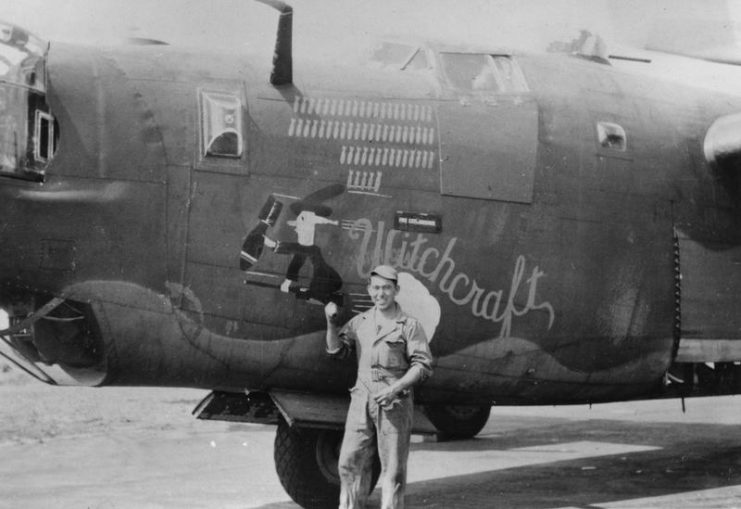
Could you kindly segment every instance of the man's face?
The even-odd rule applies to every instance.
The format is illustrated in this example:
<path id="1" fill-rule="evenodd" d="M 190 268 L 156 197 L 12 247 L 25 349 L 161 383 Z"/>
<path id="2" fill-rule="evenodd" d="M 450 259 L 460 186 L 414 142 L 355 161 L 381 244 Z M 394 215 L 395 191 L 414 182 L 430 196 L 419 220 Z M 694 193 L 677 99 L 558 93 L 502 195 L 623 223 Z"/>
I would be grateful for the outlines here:
<path id="1" fill-rule="evenodd" d="M 368 287 L 368 292 L 375 306 L 382 311 L 394 306 L 395 298 L 398 293 L 399 288 L 395 282 L 375 275 L 371 277 Z"/>

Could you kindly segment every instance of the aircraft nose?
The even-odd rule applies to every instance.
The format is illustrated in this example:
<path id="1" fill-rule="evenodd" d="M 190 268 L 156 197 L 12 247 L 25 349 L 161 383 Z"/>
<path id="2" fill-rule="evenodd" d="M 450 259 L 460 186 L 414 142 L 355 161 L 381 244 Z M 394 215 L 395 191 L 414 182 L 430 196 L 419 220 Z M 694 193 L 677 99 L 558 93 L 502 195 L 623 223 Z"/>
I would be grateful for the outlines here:
<path id="1" fill-rule="evenodd" d="M 37 181 L 43 180 L 44 171 L 56 151 L 58 140 L 58 127 L 46 101 L 46 59 L 45 52 L 48 44 L 26 31 L 16 26 L 0 21 L 0 176 L 11 177 Z"/>

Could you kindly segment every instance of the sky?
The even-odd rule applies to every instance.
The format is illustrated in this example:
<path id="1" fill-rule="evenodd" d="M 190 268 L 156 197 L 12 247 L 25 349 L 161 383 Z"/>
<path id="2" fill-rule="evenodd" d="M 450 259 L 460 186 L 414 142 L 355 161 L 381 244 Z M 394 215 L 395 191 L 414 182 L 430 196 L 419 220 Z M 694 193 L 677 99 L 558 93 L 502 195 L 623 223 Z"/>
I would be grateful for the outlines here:
<path id="1" fill-rule="evenodd" d="M 551 42 L 573 40 L 582 28 L 599 35 L 605 40 L 609 52 L 637 56 L 648 47 L 672 47 L 685 50 L 737 43 L 741 17 L 741 0 L 526 0 L 287 0 L 294 8 L 294 54 L 296 58 L 328 59 L 363 50 L 373 39 L 396 36 L 511 48 L 523 51 L 543 51 Z M 23 26 L 44 39 L 91 44 L 115 44 L 129 37 L 161 39 L 174 45 L 203 47 L 240 52 L 245 50 L 272 51 L 278 12 L 254 0 L 0 0 L 0 19 Z M 677 58 L 657 59 L 649 72 L 664 73 L 671 79 L 698 81 L 702 85 L 740 90 L 741 86 L 728 84 L 741 75 L 741 69 L 701 65 L 695 69 Z"/>
<path id="2" fill-rule="evenodd" d="M 535 39 L 547 38 L 570 25 L 580 28 L 587 25 L 598 31 L 606 31 L 609 23 L 604 20 L 604 0 L 561 0 L 518 2 L 510 0 L 467 0 L 454 2 L 450 0 L 293 0 L 295 32 L 301 36 L 332 39 L 336 45 L 372 34 L 409 33 L 438 38 L 461 37 L 490 41 L 505 40 L 531 45 Z M 218 47 L 232 47 L 241 45 L 256 36 L 266 35 L 264 28 L 273 29 L 276 17 L 275 11 L 265 5 L 247 0 L 0 0 L 0 18 L 19 24 L 48 39 L 100 42 L 112 42 L 123 37 L 135 36 L 161 38 L 175 44 L 199 44 Z"/>
<path id="3" fill-rule="evenodd" d="M 317 39 L 334 46 L 350 46 L 368 36 L 409 34 L 425 38 L 467 40 L 531 50 L 545 47 L 549 42 L 575 35 L 581 28 L 597 33 L 613 45 L 625 43 L 637 46 L 645 45 L 651 39 L 673 37 L 686 44 L 697 44 L 698 30 L 686 30 L 685 21 L 691 20 L 699 26 L 706 25 L 705 37 L 724 37 L 728 29 L 712 20 L 718 18 L 733 18 L 741 8 L 741 0 L 563 0 L 289 0 L 295 11 L 294 26 L 298 42 Z M 272 38 L 276 17 L 274 9 L 251 0 L 0 0 L 0 18 L 20 25 L 47 39 L 94 43 L 113 43 L 128 37 L 150 37 L 181 45 L 195 45 L 236 49 Z"/>

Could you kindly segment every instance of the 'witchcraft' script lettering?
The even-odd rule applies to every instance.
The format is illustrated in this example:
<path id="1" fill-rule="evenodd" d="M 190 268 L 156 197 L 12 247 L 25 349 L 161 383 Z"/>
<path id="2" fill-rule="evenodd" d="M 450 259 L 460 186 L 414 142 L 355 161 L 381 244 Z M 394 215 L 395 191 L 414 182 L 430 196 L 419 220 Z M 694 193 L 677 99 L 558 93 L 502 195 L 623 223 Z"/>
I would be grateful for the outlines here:
<path id="1" fill-rule="evenodd" d="M 538 280 L 546 275 L 536 266 L 531 270 L 528 278 L 524 280 L 526 271 L 526 258 L 521 255 L 517 257 L 509 290 L 488 290 L 480 286 L 476 280 L 464 272 L 456 269 L 453 251 L 459 238 L 452 237 L 443 251 L 431 246 L 425 246 L 429 240 L 425 235 L 419 234 L 410 242 L 409 234 L 392 229 L 386 230 L 385 222 L 380 221 L 375 231 L 370 220 L 364 218 L 356 221 L 349 231 L 350 239 L 361 241 L 360 252 L 356 261 L 358 275 L 362 278 L 368 278 L 372 268 L 383 263 L 417 274 L 434 284 L 456 305 L 469 306 L 473 315 L 501 325 L 499 337 L 510 337 L 513 319 L 537 310 L 545 310 L 549 316 L 548 329 L 553 325 L 555 314 L 550 302 L 537 302 Z M 519 308 L 514 301 L 521 288 L 526 289 L 527 297 L 525 304 Z M 396 243 L 398 236 L 403 233 L 401 242 Z"/>

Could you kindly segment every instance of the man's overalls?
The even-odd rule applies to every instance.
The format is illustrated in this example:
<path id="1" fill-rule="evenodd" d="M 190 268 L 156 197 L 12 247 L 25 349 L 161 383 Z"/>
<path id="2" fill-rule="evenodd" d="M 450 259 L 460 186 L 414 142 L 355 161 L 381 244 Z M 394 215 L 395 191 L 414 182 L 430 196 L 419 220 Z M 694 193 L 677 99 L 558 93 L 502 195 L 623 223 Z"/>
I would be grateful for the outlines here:
<path id="1" fill-rule="evenodd" d="M 356 384 L 351 390 L 351 399 L 339 461 L 339 470 L 341 481 L 340 509 L 364 509 L 370 486 L 372 462 L 376 442 L 381 464 L 382 509 L 403 509 L 406 480 L 406 468 L 409 450 L 413 411 L 413 396 L 410 390 L 389 408 L 381 408 L 373 398 L 381 389 L 399 379 L 413 366 L 422 370 L 425 379 L 431 374 L 432 358 L 424 331 L 417 320 L 405 314 L 397 304 L 397 316 L 384 327 L 377 325 L 375 307 L 355 317 L 340 330 L 343 347 L 332 355 L 344 358 L 354 349 L 357 355 L 358 371 Z"/>

